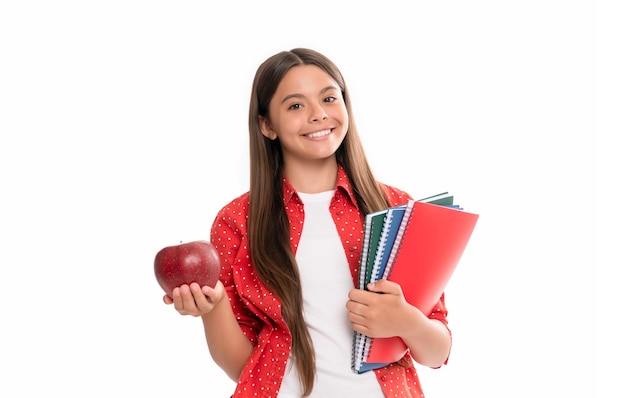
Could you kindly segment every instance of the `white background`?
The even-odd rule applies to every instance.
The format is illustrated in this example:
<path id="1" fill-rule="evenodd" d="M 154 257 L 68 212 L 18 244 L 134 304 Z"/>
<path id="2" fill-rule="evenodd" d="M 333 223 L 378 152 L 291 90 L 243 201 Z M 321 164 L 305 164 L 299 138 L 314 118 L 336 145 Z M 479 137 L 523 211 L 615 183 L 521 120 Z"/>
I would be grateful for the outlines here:
<path id="1" fill-rule="evenodd" d="M 611 290 L 596 302 L 595 190 L 616 180 L 595 181 L 597 132 L 613 132 L 604 117 L 623 110 L 623 97 L 599 106 L 598 86 L 623 84 L 623 77 L 608 78 L 606 73 L 619 70 L 621 48 L 603 40 L 616 36 L 612 26 L 596 22 L 596 6 L 583 1 L 409 1 L 217 2 L 213 1 L 13 1 L 0 4 L 0 184 L 0 238 L 2 326 L 0 344 L 0 397 L 229 396 L 235 387 L 213 363 L 206 348 L 200 319 L 181 316 L 161 301 L 162 293 L 153 276 L 153 257 L 160 248 L 184 241 L 207 239 L 215 212 L 248 187 L 247 111 L 252 78 L 258 64 L 277 51 L 309 46 L 331 57 L 345 75 L 353 100 L 356 119 L 371 165 L 380 179 L 420 197 L 447 190 L 469 211 L 481 214 L 478 225 L 446 293 L 454 344 L 449 364 L 438 370 L 418 368 L 427 397 L 548 397 L 601 396 L 617 372 L 603 360 L 616 355 L 609 351 L 595 362 L 596 337 L 612 350 L 621 344 L 614 334 Z M 609 23 L 624 20 L 598 7 Z"/>

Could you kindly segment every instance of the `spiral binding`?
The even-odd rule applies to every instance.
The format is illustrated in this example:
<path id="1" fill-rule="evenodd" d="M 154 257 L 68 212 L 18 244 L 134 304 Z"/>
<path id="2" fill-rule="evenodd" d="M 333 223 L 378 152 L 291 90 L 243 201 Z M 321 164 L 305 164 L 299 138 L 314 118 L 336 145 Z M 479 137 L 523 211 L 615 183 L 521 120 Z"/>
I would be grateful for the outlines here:
<path id="1" fill-rule="evenodd" d="M 367 255 L 368 254 L 371 241 L 371 233 L 372 227 L 371 220 L 376 213 L 371 213 L 366 216 L 366 220 L 364 234 L 363 247 L 361 256 L 359 276 L 359 289 L 365 289 L 366 283 Z M 362 363 L 362 358 L 363 348 L 365 343 L 364 340 L 367 337 L 361 333 L 354 331 L 353 336 L 353 348 L 351 364 L 352 370 L 357 373 L 360 368 Z"/>
<path id="2" fill-rule="evenodd" d="M 398 250 L 399 250 L 404 238 L 404 233 L 411 218 L 413 205 L 415 201 L 410 199 L 406 207 L 397 235 L 392 247 L 382 278 L 387 279 L 393 267 L 393 266 Z"/>
<path id="3" fill-rule="evenodd" d="M 389 232 L 391 224 L 391 220 L 393 217 L 393 212 L 388 212 L 378 245 L 376 249 L 374 264 L 372 271 L 372 276 L 369 282 L 375 279 L 377 274 L 379 274 L 380 268 L 386 266 L 382 262 L 383 254 L 388 243 Z"/>

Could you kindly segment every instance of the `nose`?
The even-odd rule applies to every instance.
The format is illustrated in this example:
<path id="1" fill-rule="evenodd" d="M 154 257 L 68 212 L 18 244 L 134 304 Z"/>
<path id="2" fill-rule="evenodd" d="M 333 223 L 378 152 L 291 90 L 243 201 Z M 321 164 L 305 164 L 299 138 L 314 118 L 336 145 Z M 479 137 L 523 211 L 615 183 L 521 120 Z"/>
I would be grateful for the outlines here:
<path id="1" fill-rule="evenodd" d="M 325 111 L 323 107 L 319 106 L 317 106 L 312 110 L 311 117 L 311 121 L 313 122 L 317 122 L 325 120 L 329 117 L 328 116 Z"/>

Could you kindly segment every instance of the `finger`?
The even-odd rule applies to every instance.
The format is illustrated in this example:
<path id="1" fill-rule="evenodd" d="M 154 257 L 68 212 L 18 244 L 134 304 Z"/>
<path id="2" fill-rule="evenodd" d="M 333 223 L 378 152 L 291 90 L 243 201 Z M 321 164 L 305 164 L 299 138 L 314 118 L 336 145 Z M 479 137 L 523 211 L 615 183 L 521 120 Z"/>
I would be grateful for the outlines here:
<path id="1" fill-rule="evenodd" d="M 180 310 L 188 314 L 192 313 L 197 310 L 195 298 L 193 294 L 189 285 L 180 285 L 180 291 L 182 307 Z"/>
<path id="2" fill-rule="evenodd" d="M 209 303 L 205 294 L 199 284 L 194 282 L 190 285 L 190 289 L 194 299 L 195 305 L 199 308 L 203 308 L 207 307 Z"/>
<path id="3" fill-rule="evenodd" d="M 346 304 L 346 309 L 347 309 L 349 313 L 356 313 L 357 309 L 357 306 L 360 304 L 357 302 L 352 300 L 348 300 Z"/>
<path id="4" fill-rule="evenodd" d="M 366 328 L 366 325 L 367 321 L 365 317 L 355 312 L 348 311 L 350 312 L 347 313 L 347 317 L 352 326 L 353 330 L 357 326 L 362 328 Z"/>
<path id="5" fill-rule="evenodd" d="M 352 301 L 359 303 L 365 303 L 368 301 L 368 297 L 372 294 L 369 291 L 360 289 L 353 289 L 348 293 L 348 298 Z"/>
<path id="6" fill-rule="evenodd" d="M 182 311 L 183 307 L 183 302 L 180 290 L 180 287 L 173 288 L 172 297 L 175 309 L 179 312 Z"/>
<path id="7" fill-rule="evenodd" d="M 373 337 L 372 334 L 371 330 L 365 325 L 357 323 L 351 323 L 351 326 L 353 330 L 364 335 L 371 337 Z"/>
<path id="8" fill-rule="evenodd" d="M 367 320 L 369 308 L 368 305 L 361 303 L 353 301 L 348 301 L 346 305 L 348 312 L 348 317 L 350 321 L 360 324 L 364 324 Z"/>
<path id="9" fill-rule="evenodd" d="M 174 300 L 170 296 L 166 295 L 164 295 L 163 298 L 163 302 L 168 305 L 173 304 Z"/>
<path id="10" fill-rule="evenodd" d="M 353 330 L 364 334 L 369 335 L 370 331 L 369 322 L 366 317 L 356 313 L 348 312 L 347 316 Z"/>
<path id="11" fill-rule="evenodd" d="M 349 311 L 347 316 L 351 323 L 361 324 L 365 324 L 366 320 L 366 317 L 362 315 L 355 312 L 353 312 Z"/>

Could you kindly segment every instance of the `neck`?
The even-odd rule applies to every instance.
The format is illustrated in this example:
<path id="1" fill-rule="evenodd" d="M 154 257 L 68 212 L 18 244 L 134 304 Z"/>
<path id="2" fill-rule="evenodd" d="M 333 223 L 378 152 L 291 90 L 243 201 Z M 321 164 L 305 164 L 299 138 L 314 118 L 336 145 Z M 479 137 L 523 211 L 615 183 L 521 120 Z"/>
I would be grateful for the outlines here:
<path id="1" fill-rule="evenodd" d="M 296 191 L 304 193 L 316 193 L 328 191 L 335 189 L 338 166 L 335 157 L 313 162 L 301 163 L 294 165 L 285 163 L 284 170 L 287 178 Z"/>

